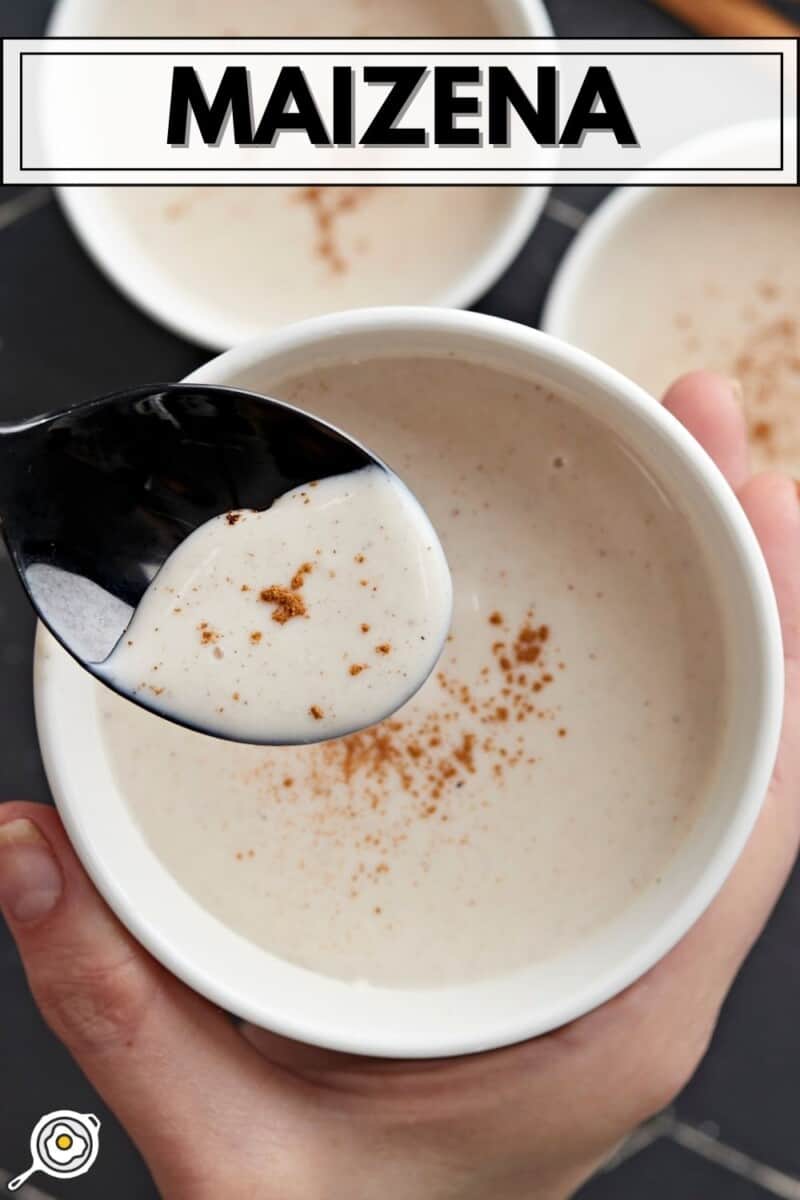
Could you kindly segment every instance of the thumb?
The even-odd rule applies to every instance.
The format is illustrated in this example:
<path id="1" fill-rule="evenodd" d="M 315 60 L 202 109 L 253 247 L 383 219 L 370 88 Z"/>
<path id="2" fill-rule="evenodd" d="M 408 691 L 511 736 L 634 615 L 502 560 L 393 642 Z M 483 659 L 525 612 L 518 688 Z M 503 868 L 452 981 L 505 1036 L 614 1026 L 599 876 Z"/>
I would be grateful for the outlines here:
<path id="1" fill-rule="evenodd" d="M 21 955 L 30 987 L 42 1015 L 128 1130 L 160 1181 L 197 1168 L 196 1147 L 186 1146 L 186 1161 L 181 1162 L 181 1137 L 194 1122 L 203 1129 L 204 1150 L 224 1149 L 225 1141 L 242 1122 L 253 1100 L 252 1088 L 263 1088 L 269 1068 L 246 1044 L 223 1014 L 172 977 L 135 942 L 102 901 L 77 860 L 55 811 L 39 804 L 0 804 L 0 905 Z"/>

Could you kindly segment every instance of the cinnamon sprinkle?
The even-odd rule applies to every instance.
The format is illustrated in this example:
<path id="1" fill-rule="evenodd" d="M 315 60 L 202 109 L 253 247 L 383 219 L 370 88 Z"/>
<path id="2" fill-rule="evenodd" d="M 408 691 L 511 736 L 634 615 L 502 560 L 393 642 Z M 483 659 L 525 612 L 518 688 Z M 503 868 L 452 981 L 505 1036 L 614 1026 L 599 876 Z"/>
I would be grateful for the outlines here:
<path id="1" fill-rule="evenodd" d="M 272 615 L 272 620 L 282 625 L 294 618 L 307 615 L 306 605 L 301 597 L 294 591 L 279 585 L 273 585 L 260 591 L 259 599 L 263 602 L 275 605 Z"/>
<path id="2" fill-rule="evenodd" d="M 341 242 L 339 223 L 343 214 L 355 210 L 371 193 L 372 187 L 339 187 L 311 186 L 300 190 L 295 196 L 296 202 L 305 204 L 309 209 L 315 228 L 317 239 L 314 248 L 315 253 L 328 267 L 332 274 L 343 274 L 349 269 L 350 263 L 346 257 Z"/>
<path id="3" fill-rule="evenodd" d="M 298 569 L 291 580 L 290 587 L 294 592 L 302 588 L 304 584 L 305 576 L 311 573 L 313 569 L 313 564 L 309 562 L 304 562 Z"/>
<path id="4" fill-rule="evenodd" d="M 563 660 L 549 628 L 538 622 L 529 610 L 509 644 L 540 647 L 539 659 L 524 671 L 503 672 L 499 662 L 504 643 L 487 642 L 487 659 L 495 664 L 494 672 L 478 669 L 473 683 L 463 682 L 442 668 L 433 678 L 440 699 L 422 711 L 412 708 L 406 720 L 394 717 L 368 729 L 320 745 L 307 760 L 303 778 L 296 783 L 300 794 L 313 800 L 311 818 L 316 836 L 342 839 L 351 821 L 356 847 L 368 857 L 355 873 L 354 885 L 380 878 L 376 862 L 409 837 L 409 826 L 415 819 L 442 825 L 442 836 L 457 845 L 465 831 L 449 833 L 460 813 L 491 806 L 493 789 L 505 788 L 513 770 L 531 770 L 537 762 L 526 745 L 525 724 L 532 721 L 553 725 L 554 752 L 568 732 L 557 702 L 551 704 L 544 697 L 558 686 L 555 669 Z M 295 803 L 294 794 L 280 772 L 275 777 L 275 788 L 284 803 Z M 407 797 L 411 807 L 388 802 L 399 792 Z M 254 769 L 254 778 L 274 769 L 267 763 Z M 323 715 L 319 706 L 312 706 L 308 712 L 319 721 Z M 366 833 L 362 818 L 371 813 Z M 481 787 L 470 786 L 472 780 L 481 780 Z M 536 638 L 520 636 L 532 630 Z"/>

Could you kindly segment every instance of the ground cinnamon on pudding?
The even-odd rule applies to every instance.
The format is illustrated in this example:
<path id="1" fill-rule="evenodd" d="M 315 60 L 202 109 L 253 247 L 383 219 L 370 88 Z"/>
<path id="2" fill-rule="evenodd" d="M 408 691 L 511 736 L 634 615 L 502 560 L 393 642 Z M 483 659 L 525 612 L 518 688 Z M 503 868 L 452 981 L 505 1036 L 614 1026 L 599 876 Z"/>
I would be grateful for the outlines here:
<path id="1" fill-rule="evenodd" d="M 312 705 L 309 709 L 309 713 L 315 720 L 319 720 L 323 719 L 324 715 L 323 711 L 320 707 L 316 705 Z"/>
<path id="2" fill-rule="evenodd" d="M 307 615 L 306 605 L 301 597 L 295 592 L 279 585 L 273 585 L 260 591 L 259 599 L 263 602 L 275 605 L 271 620 L 283 625 L 293 618 Z"/>
<path id="3" fill-rule="evenodd" d="M 779 289 L 763 280 L 752 300 L 753 310 L 746 334 L 737 345 L 737 354 L 726 367 L 739 381 L 743 388 L 745 412 L 751 437 L 763 458 L 779 463 L 797 455 L 800 444 L 792 407 L 800 374 L 800 323 L 791 315 L 775 314 L 776 303 L 781 299 Z"/>
<path id="4" fill-rule="evenodd" d="M 294 592 L 302 588 L 304 584 L 305 576 L 311 573 L 313 569 L 313 564 L 309 562 L 304 562 L 298 569 L 291 580 L 290 587 Z"/>
<path id="5" fill-rule="evenodd" d="M 350 676 L 356 676 L 363 672 L 363 671 L 367 669 L 367 664 L 354 664 L 356 663 L 350 665 L 349 672 Z"/>
<path id="6" fill-rule="evenodd" d="M 306 204 L 311 214 L 317 237 L 315 252 L 333 274 L 344 274 L 349 268 L 350 264 L 343 251 L 339 225 L 342 216 L 360 206 L 373 189 L 369 187 L 339 187 L 311 186 L 300 190 L 295 196 L 296 202 Z"/>
<path id="7" fill-rule="evenodd" d="M 305 778 L 280 789 L 281 803 L 293 803 L 310 796 L 314 802 L 312 819 L 320 837 L 342 836 L 342 822 L 363 820 L 365 806 L 375 815 L 368 833 L 359 832 L 356 848 L 367 857 L 355 890 L 377 877 L 374 861 L 408 838 L 410 825 L 417 820 L 454 826 L 460 808 L 491 807 L 493 788 L 502 788 L 511 771 L 529 768 L 537 761 L 526 747 L 525 722 L 536 721 L 552 727 L 554 752 L 568 732 L 558 700 L 557 677 L 567 667 L 549 626 L 539 623 L 530 609 L 512 630 L 501 615 L 501 626 L 487 641 L 485 662 L 471 682 L 455 677 L 444 667 L 433 676 L 434 702 L 428 711 L 409 717 L 395 716 L 372 727 L 319 746 Z M 516 646 L 525 654 L 532 645 L 540 650 L 535 662 L 516 662 Z M 387 799 L 399 788 L 409 799 L 411 807 L 391 805 Z M 443 830 L 445 840 L 457 836 Z M 344 795 L 335 785 L 346 785 Z"/>
<path id="8" fill-rule="evenodd" d="M 229 526 L 233 526 L 238 523 L 241 518 L 242 514 L 238 511 L 231 511 L 226 514 L 226 521 Z"/>
<path id="9" fill-rule="evenodd" d="M 455 759 L 464 766 L 469 773 L 475 774 L 474 748 L 476 739 L 474 734 L 470 733 L 465 733 L 462 737 L 461 743 L 453 752 Z"/>
<path id="10" fill-rule="evenodd" d="M 307 609 L 305 603 L 297 593 L 303 588 L 306 576 L 313 572 L 313 564 L 309 562 L 303 562 L 291 579 L 289 588 L 279 585 L 273 585 L 262 590 L 259 595 L 260 601 L 273 604 L 275 608 L 271 618 L 279 624 L 284 624 L 293 618 L 307 616 Z"/>
<path id="11" fill-rule="evenodd" d="M 541 656 L 542 647 L 549 637 L 549 629 L 546 625 L 534 628 L 526 624 L 520 631 L 513 647 L 517 663 L 535 663 Z"/>

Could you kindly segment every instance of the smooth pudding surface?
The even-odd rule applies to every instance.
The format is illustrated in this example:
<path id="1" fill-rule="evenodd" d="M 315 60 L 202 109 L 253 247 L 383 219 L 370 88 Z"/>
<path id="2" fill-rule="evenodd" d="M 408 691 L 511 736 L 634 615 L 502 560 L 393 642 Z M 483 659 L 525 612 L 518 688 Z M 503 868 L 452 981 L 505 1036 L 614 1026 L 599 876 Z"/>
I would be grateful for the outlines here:
<path id="1" fill-rule="evenodd" d="M 565 337 L 626 373 L 658 397 L 681 373 L 698 368 L 714 369 L 740 380 L 756 469 L 780 468 L 800 476 L 800 201 L 794 187 L 662 187 L 625 221 L 598 255 L 571 313 Z"/>
<path id="2" fill-rule="evenodd" d="M 319 746 L 276 750 L 227 744 L 176 728 L 97 686 L 103 734 L 115 774 L 146 839 L 169 871 L 206 908 L 244 936 L 291 961 L 337 977 L 401 986 L 456 983 L 500 974 L 573 948 L 652 886 L 693 825 L 715 768 L 724 714 L 724 665 L 717 607 L 690 527 L 625 448 L 596 422 L 562 399 L 494 370 L 445 360 L 376 360 L 327 369 L 282 384 L 265 376 L 263 388 L 348 430 L 385 458 L 420 499 L 443 540 L 456 590 L 452 637 L 433 677 L 393 719 L 353 737 Z"/>

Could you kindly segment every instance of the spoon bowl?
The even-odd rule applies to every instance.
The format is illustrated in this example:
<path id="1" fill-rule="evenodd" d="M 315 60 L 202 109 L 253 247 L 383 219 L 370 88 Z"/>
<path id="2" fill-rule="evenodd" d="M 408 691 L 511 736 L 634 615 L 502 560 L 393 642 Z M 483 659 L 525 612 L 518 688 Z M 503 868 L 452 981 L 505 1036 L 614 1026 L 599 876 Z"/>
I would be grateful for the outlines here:
<path id="1" fill-rule="evenodd" d="M 256 394 L 220 386 L 180 384 L 143 387 L 1 428 L 0 510 L 5 540 L 13 563 L 39 617 L 72 656 L 114 690 L 150 707 L 142 697 L 121 690 L 101 669 L 119 641 L 150 584 L 172 552 L 199 527 L 224 511 L 269 509 L 275 500 L 301 485 L 376 466 L 391 476 L 389 468 L 341 431 L 289 405 Z M 166 711 L 168 718 L 197 729 L 197 723 Z"/>

